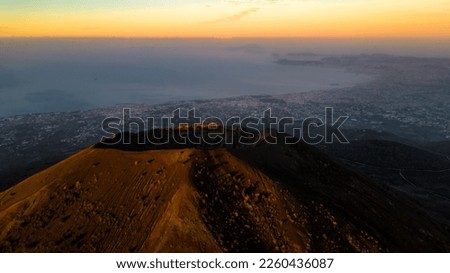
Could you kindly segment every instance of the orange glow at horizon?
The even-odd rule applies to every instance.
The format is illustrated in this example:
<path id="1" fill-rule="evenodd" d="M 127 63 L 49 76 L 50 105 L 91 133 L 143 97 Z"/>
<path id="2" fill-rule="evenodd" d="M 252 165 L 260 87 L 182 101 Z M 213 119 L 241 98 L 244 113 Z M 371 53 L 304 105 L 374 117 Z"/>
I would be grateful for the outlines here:
<path id="1" fill-rule="evenodd" d="M 160 37 L 312 37 L 450 37 L 450 5 L 443 1 L 421 1 L 417 0 L 390 2 L 386 0 L 358 0 L 336 1 L 317 0 L 287 1 L 264 1 L 238 2 L 211 1 L 217 4 L 206 5 L 203 0 L 196 3 L 122 8 L 91 9 L 93 10 L 56 8 L 0 9 L 0 37 Z"/>

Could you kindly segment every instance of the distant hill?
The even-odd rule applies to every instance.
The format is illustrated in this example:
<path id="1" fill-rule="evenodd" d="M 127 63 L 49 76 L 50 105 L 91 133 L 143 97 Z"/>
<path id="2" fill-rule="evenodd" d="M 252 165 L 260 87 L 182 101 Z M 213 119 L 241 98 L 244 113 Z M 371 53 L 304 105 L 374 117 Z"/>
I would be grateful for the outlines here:
<path id="1" fill-rule="evenodd" d="M 450 141 L 442 141 L 438 142 L 435 142 L 424 145 L 425 148 L 440 154 L 445 155 L 448 157 L 446 158 L 450 158 Z"/>
<path id="2" fill-rule="evenodd" d="M 345 144 L 337 144 L 328 146 L 328 151 L 337 157 L 356 162 L 359 162 L 376 166 L 393 168 L 398 169 L 438 170 L 443 169 L 450 168 L 450 161 L 443 155 L 423 149 L 401 143 L 391 141 L 371 139 L 364 140 L 351 140 L 349 145 Z"/>

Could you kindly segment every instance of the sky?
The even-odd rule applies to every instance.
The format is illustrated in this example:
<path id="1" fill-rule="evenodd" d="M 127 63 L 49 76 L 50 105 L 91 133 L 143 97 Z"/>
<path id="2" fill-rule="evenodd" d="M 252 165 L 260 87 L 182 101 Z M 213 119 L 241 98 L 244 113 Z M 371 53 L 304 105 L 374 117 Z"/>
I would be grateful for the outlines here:
<path id="1" fill-rule="evenodd" d="M 0 37 L 177 37 L 193 38 L 198 37 L 224 38 L 243 37 L 425 37 L 450 37 L 450 0 L 284 0 L 210 0 L 76 0 L 0 0 Z"/>

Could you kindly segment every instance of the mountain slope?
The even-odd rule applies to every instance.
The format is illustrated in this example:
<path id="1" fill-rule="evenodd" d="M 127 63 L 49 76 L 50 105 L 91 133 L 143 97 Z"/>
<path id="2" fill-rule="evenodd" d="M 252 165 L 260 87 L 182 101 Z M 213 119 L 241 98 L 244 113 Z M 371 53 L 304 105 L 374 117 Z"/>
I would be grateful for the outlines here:
<path id="1" fill-rule="evenodd" d="M 449 186 L 450 176 L 450 161 L 448 157 L 444 155 L 445 149 L 445 142 L 430 144 L 430 147 L 434 146 L 436 151 L 428 150 L 427 145 L 419 146 L 409 145 L 392 141 L 380 140 L 356 140 L 352 139 L 349 144 L 331 144 L 322 146 L 322 151 L 331 157 L 352 169 L 360 172 L 377 182 L 407 195 L 419 205 L 425 208 L 428 214 L 443 225 L 450 229 L 450 190 Z"/>
<path id="2" fill-rule="evenodd" d="M 205 148 L 195 147 L 172 149 L 144 149 L 137 151 L 120 147 L 91 147 L 29 178 L 0 194 L 0 250 L 4 252 L 216 252 L 298 252 L 302 251 L 323 252 L 447 251 L 449 244 L 448 233 L 434 222 L 409 199 L 389 192 L 373 182 L 338 165 L 311 147 L 304 145 L 283 145 L 279 144 L 236 148 Z"/>

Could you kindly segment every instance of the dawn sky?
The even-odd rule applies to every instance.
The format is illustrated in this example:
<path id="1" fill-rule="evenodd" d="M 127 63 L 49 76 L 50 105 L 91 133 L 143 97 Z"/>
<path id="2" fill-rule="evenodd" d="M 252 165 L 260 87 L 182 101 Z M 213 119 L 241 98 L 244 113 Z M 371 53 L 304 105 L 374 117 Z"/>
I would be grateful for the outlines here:
<path id="1" fill-rule="evenodd" d="M 42 0 L 38 1 L 24 0 L 0 0 L 0 36 L 7 37 L 15 36 L 100 37 L 220 37 L 224 38 L 235 37 L 409 37 L 450 37 L 450 1 L 434 0 L 280 0 L 215 0 L 211 1 L 197 0 L 137 0 L 133 1 L 103 0 L 78 1 L 70 0 Z"/>

